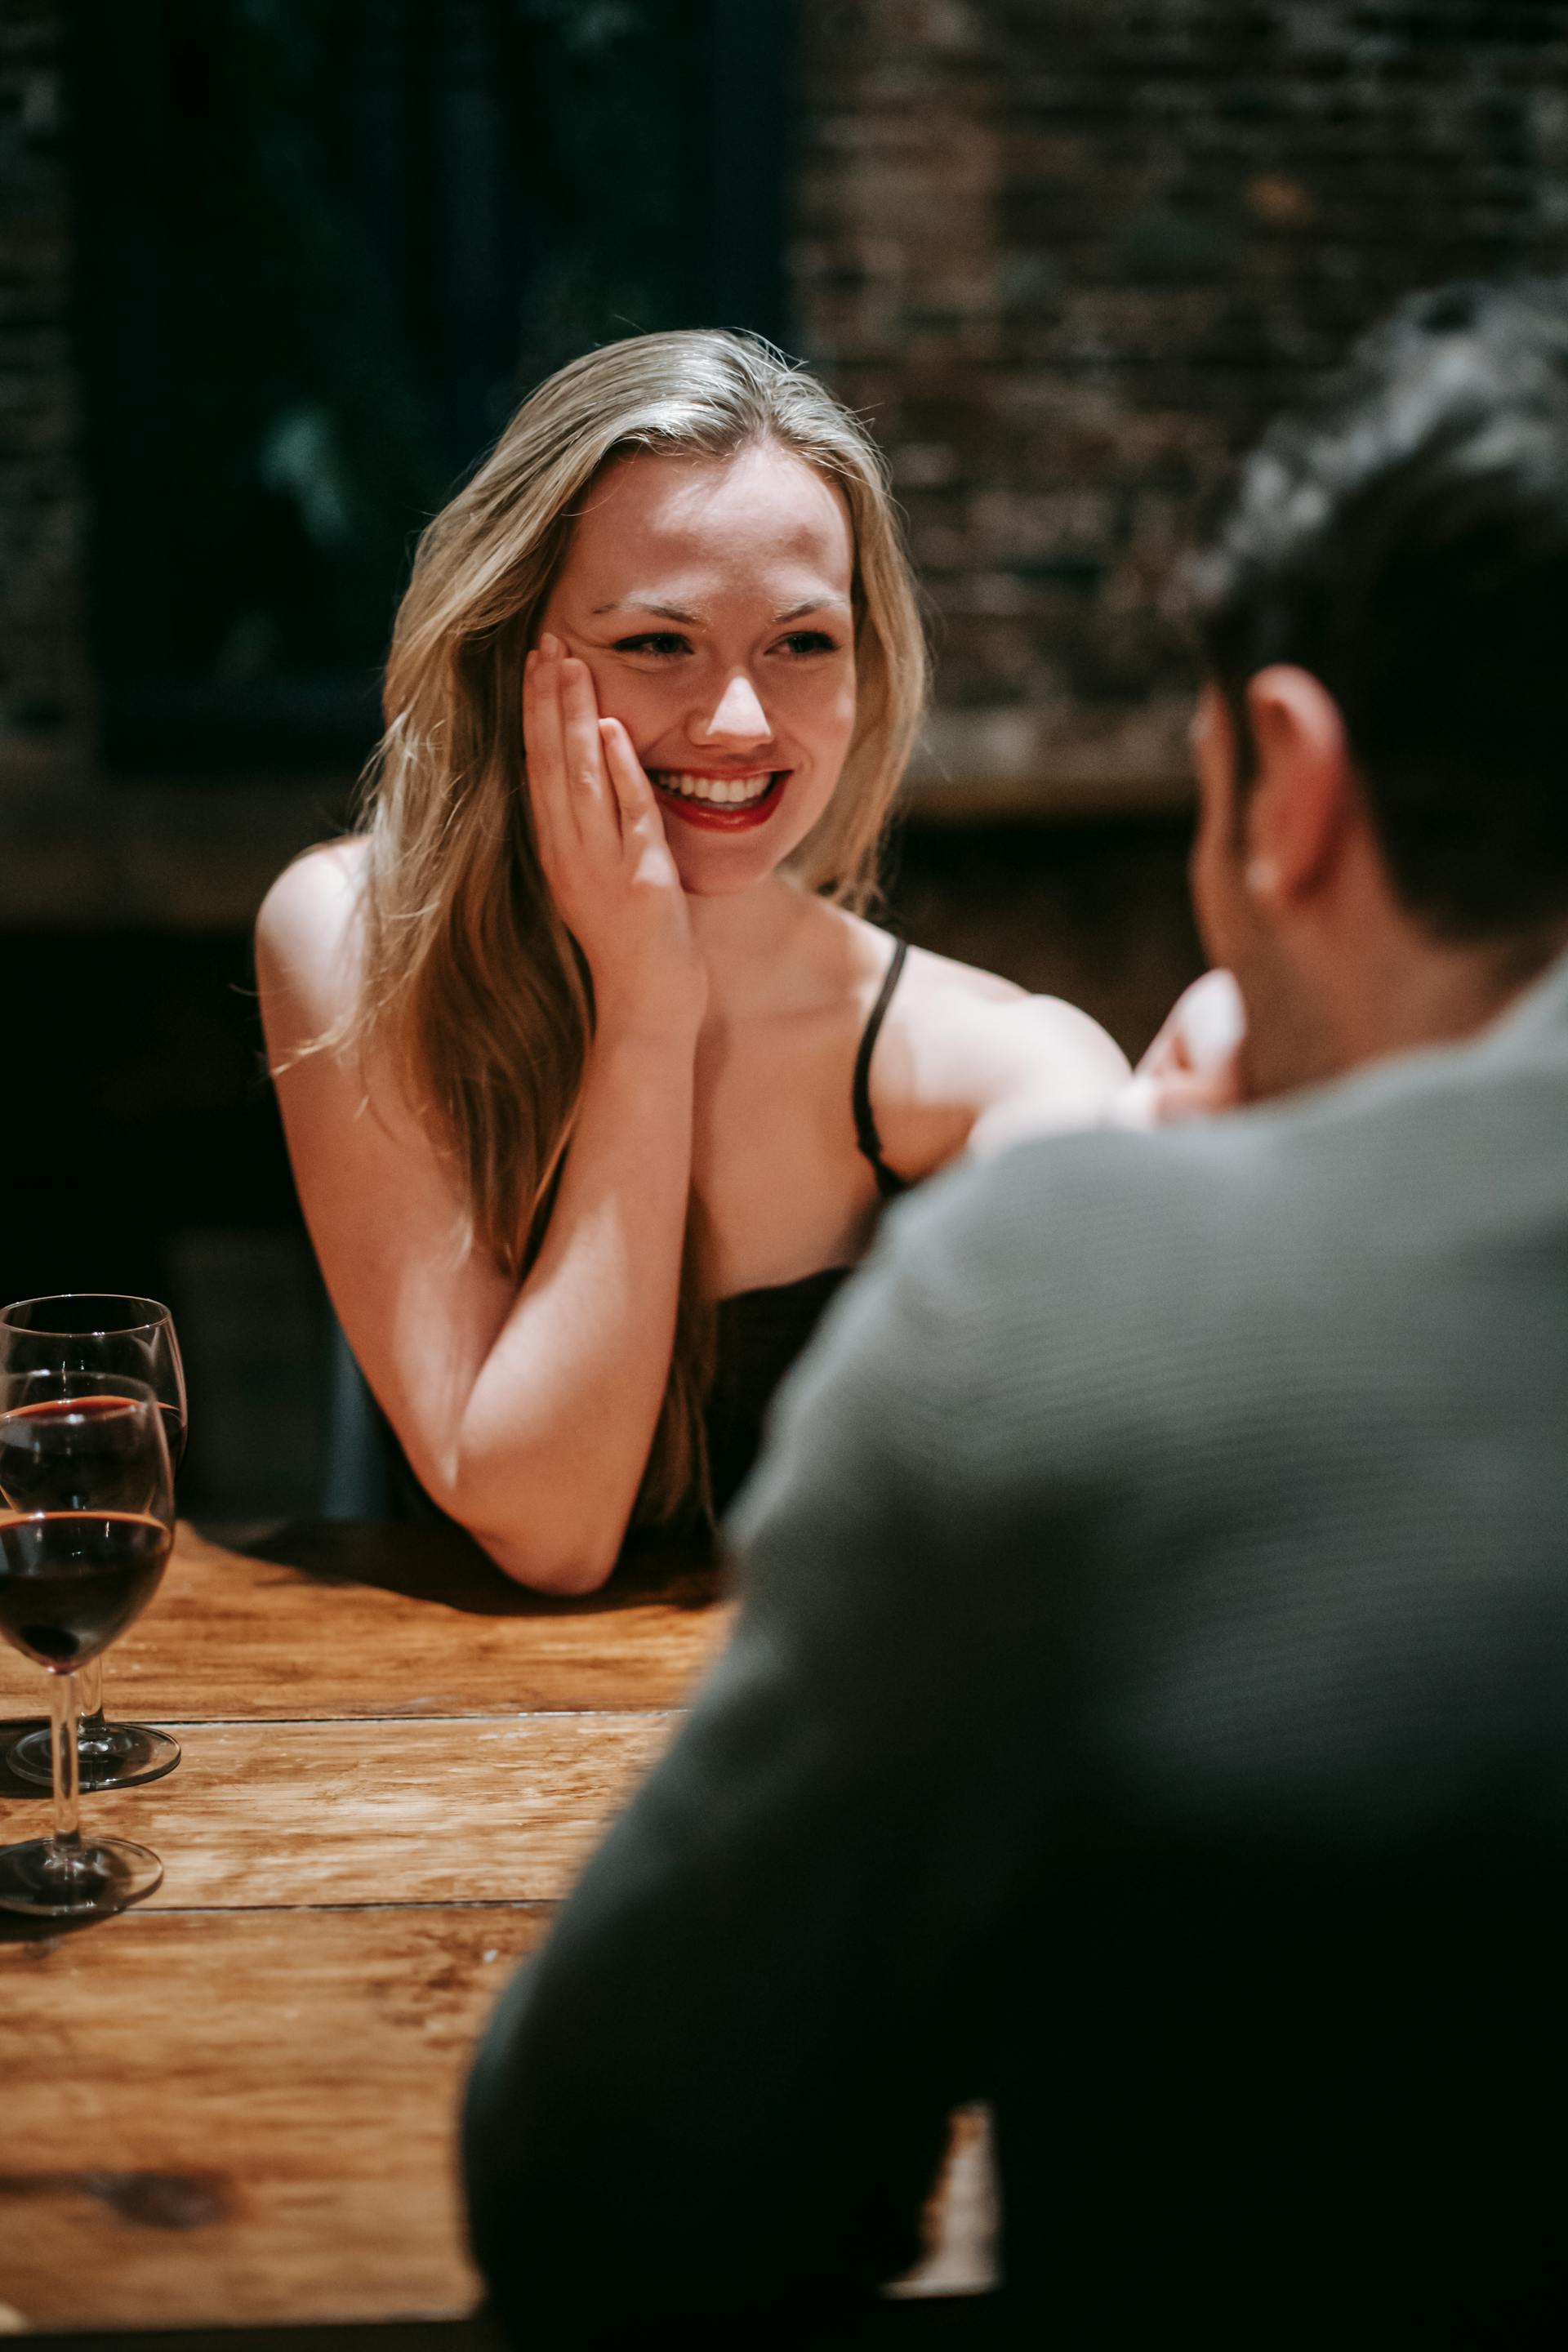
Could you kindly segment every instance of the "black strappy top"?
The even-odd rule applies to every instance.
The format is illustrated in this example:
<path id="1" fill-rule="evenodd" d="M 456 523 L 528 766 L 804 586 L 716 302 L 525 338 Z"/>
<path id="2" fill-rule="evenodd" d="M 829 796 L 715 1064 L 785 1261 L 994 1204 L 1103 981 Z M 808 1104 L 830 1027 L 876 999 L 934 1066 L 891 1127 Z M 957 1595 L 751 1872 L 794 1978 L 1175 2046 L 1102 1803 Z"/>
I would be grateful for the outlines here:
<path id="1" fill-rule="evenodd" d="M 907 1181 L 888 1167 L 883 1159 L 870 1099 L 869 1076 L 873 1050 L 908 956 L 908 941 L 897 940 L 884 980 L 860 1039 L 852 1080 L 852 1105 L 858 1147 L 872 1166 L 880 1195 L 885 1199 L 896 1197 L 910 1188 Z"/>
<path id="2" fill-rule="evenodd" d="M 721 1510 L 744 1479 L 759 1450 L 765 1412 L 780 1382 L 808 1342 L 827 1306 L 853 1269 L 836 1265 L 791 1283 L 735 1294 L 718 1302 L 715 1376 L 705 1413 L 711 1489 L 715 1510 Z M 858 1148 L 870 1164 L 884 1202 L 910 1188 L 884 1160 L 870 1100 L 869 1076 L 875 1045 L 907 959 L 908 942 L 900 940 L 896 945 L 877 999 L 861 1036 L 854 1067 L 852 1106 Z"/>
<path id="3" fill-rule="evenodd" d="M 721 1511 L 742 1482 L 759 1450 L 765 1414 L 776 1388 L 808 1342 L 831 1299 L 853 1269 L 834 1265 L 788 1284 L 734 1294 L 718 1301 L 714 1380 L 704 1414 L 714 1510 Z M 908 942 L 899 940 L 859 1042 L 852 1080 L 852 1108 L 858 1148 L 871 1166 L 884 1202 L 911 1188 L 884 1161 L 871 1104 L 869 1080 L 873 1050 L 907 959 Z M 391 1516 L 424 1520 L 445 1517 L 416 1482 L 392 1430 L 363 1391 L 388 1450 L 388 1504 Z"/>

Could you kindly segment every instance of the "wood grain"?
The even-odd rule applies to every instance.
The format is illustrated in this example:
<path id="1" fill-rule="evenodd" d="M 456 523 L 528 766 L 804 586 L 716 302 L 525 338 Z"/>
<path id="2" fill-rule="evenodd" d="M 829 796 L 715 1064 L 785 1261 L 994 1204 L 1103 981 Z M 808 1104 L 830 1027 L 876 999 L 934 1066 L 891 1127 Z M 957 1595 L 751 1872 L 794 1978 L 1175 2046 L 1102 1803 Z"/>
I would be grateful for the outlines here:
<path id="1" fill-rule="evenodd" d="M 282 1532 L 241 1554 L 182 1528 L 174 1558 L 153 1603 L 105 1657 L 105 1686 L 110 1715 L 153 1720 L 442 1716 L 592 1707 L 660 1709 L 680 1705 L 721 1642 L 728 1622 L 714 1564 L 693 1547 L 652 1549 L 627 1560 L 604 1592 L 577 1601 L 551 1601 L 516 1587 L 454 1530 L 320 1523 Z M 41 1671 L 0 1643 L 0 1717 L 38 1716 L 46 1706 Z"/>
<path id="2" fill-rule="evenodd" d="M 559 1899 L 675 1729 L 675 1716 L 590 1714 L 496 1720 L 173 1726 L 184 1751 L 176 1772 L 142 1789 L 88 1795 L 82 1802 L 85 1833 L 130 1837 L 153 1847 L 165 1864 L 164 1884 L 148 1902 L 162 1909 Z M 44 1832 L 49 1802 L 42 1791 L 32 1802 L 0 1806 L 0 1843 Z"/>
<path id="3" fill-rule="evenodd" d="M 84 1828 L 150 1843 L 165 1860 L 164 1886 L 136 1912 L 65 1935 L 0 1913 L 0 2330 L 160 2328 L 458 2317 L 478 2293 L 461 2242 L 454 2165 L 458 2088 L 492 1996 L 677 1726 L 678 1710 L 728 1630 L 716 1565 L 699 1547 L 653 1546 L 629 1555 L 603 1595 L 563 1603 L 521 1592 L 454 1530 L 346 1525 L 298 1527 L 225 1548 L 183 1528 L 161 1593 L 105 1663 L 110 1714 L 172 1724 L 185 1751 L 176 1773 L 146 1788 L 84 1800 Z M 48 1800 L 0 1772 L 0 1843 L 42 1831 Z M 37 1715 L 44 1676 L 0 1646 L 0 1719 Z"/>
<path id="4" fill-rule="evenodd" d="M 472 2042 L 517 1958 L 538 1944 L 547 1913 L 499 1907 L 159 1916 L 142 1910 L 84 1932 L 0 1946 L 0 2069 L 5 2125 L 0 2142 L 0 2299 L 34 2328 L 118 2327 L 458 2315 L 478 2294 L 461 2242 L 455 2169 L 456 2105 Z"/>

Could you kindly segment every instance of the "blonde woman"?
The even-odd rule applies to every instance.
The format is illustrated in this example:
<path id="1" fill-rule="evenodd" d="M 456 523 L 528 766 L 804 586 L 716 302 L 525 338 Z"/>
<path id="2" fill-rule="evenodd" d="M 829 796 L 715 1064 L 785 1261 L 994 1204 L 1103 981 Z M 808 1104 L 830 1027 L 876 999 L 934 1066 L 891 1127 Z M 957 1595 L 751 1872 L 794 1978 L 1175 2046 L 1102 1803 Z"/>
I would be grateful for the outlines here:
<path id="1" fill-rule="evenodd" d="M 1015 1129 L 1093 1122 L 1127 1078 L 1120 1050 L 1075 1009 L 895 941 L 864 918 L 880 839 L 921 711 L 925 664 L 913 593 L 879 457 L 858 423 L 808 376 L 748 338 L 692 331 L 634 338 L 567 366 L 525 402 L 486 464 L 426 531 L 397 621 L 385 683 L 385 732 L 359 833 L 296 862 L 271 889 L 258 930 L 263 1012 L 300 1201 L 342 1328 L 424 1490 L 520 1582 L 553 1593 L 584 1593 L 607 1578 L 630 1525 L 721 1502 L 743 1468 L 768 1392 L 870 1236 L 886 1197 Z"/>

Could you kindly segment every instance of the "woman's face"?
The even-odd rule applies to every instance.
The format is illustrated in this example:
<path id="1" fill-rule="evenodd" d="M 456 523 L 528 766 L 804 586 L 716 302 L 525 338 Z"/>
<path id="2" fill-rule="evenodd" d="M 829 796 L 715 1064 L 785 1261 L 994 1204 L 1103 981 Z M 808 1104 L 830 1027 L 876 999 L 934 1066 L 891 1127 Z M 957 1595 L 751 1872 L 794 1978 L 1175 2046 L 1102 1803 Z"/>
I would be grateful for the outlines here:
<path id="1" fill-rule="evenodd" d="M 742 889 L 772 872 L 822 816 L 837 782 L 855 725 L 856 685 L 851 596 L 855 551 L 843 497 L 805 461 L 774 443 L 758 443 L 727 458 L 639 454 L 617 462 L 594 487 L 539 623 L 589 667 L 602 714 L 622 720 L 653 783 L 681 881 L 688 892 L 711 896 Z"/>

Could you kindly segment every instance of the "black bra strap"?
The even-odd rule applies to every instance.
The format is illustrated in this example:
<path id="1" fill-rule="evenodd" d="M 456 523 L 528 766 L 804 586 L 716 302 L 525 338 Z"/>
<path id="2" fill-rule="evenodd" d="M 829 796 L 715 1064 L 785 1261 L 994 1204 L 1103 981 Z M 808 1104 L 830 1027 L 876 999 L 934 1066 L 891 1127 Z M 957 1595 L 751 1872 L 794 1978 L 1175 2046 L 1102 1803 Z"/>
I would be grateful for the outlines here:
<path id="1" fill-rule="evenodd" d="M 900 939 L 896 945 L 879 994 L 862 1034 L 854 1068 L 852 1101 L 858 1148 L 872 1166 L 880 1195 L 889 1199 L 911 1188 L 908 1182 L 885 1164 L 871 1105 L 869 1077 L 872 1055 L 879 1031 L 904 967 L 909 943 Z"/>

